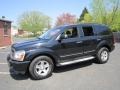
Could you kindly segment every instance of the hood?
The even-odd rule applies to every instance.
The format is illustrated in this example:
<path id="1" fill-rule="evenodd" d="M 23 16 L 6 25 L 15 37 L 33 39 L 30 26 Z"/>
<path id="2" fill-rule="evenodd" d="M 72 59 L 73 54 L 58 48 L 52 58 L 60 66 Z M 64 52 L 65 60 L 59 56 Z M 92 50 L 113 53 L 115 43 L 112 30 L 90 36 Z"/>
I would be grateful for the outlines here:
<path id="1" fill-rule="evenodd" d="M 33 39 L 35 40 L 32 40 L 21 42 L 16 43 L 11 46 L 17 50 L 30 48 L 31 47 L 32 48 L 42 44 L 43 43 L 47 42 L 48 40 L 37 39 Z"/>

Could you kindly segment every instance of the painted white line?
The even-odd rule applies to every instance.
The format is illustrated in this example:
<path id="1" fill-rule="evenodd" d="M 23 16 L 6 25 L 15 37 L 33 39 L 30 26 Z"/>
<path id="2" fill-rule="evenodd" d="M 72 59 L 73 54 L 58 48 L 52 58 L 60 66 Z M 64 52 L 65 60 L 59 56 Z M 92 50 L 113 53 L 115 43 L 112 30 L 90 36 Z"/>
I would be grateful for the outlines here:
<path id="1" fill-rule="evenodd" d="M 15 75 L 18 73 L 14 73 L 6 72 L 0 72 L 0 75 L 12 75 L 10 74 Z"/>
<path id="2" fill-rule="evenodd" d="M 1 65 L 5 65 L 9 63 L 0 63 Z"/>
<path id="3" fill-rule="evenodd" d="M 0 49 L 4 49 L 8 47 L 0 47 Z"/>
<path id="4" fill-rule="evenodd" d="M 4 54 L 5 53 L 7 54 L 11 52 L 1 52 L 0 53 Z"/>
<path id="5" fill-rule="evenodd" d="M 9 75 L 11 73 L 9 72 L 0 72 L 0 74 L 4 74 Z"/>

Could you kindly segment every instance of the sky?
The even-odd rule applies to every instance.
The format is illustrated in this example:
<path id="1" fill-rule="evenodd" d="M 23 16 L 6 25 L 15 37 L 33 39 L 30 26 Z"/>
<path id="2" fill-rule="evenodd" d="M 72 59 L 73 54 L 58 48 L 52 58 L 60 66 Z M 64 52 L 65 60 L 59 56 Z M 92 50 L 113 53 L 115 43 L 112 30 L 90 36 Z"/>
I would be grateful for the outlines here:
<path id="1" fill-rule="evenodd" d="M 0 3 L 1 3 L 0 8 L 0 19 L 3 16 L 7 17 L 5 18 L 12 21 L 13 23 L 13 25 L 17 25 L 17 21 L 19 16 L 24 12 L 29 11 L 39 11 L 52 18 L 52 24 L 54 24 L 56 20 L 57 16 L 58 16 L 63 13 L 68 13 L 66 12 L 76 15 L 78 17 L 79 17 L 84 7 L 87 7 L 89 11 L 89 7 L 91 3 L 91 0 L 1 0 Z"/>

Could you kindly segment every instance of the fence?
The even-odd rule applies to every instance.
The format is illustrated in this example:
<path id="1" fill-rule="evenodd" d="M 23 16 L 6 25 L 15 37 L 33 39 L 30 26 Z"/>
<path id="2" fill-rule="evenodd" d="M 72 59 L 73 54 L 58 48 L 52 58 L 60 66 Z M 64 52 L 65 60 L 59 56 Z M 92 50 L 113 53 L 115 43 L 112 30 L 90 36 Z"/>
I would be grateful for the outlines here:
<path id="1" fill-rule="evenodd" d="M 114 39 L 116 43 L 120 43 L 120 32 L 114 32 L 113 35 L 114 35 Z"/>

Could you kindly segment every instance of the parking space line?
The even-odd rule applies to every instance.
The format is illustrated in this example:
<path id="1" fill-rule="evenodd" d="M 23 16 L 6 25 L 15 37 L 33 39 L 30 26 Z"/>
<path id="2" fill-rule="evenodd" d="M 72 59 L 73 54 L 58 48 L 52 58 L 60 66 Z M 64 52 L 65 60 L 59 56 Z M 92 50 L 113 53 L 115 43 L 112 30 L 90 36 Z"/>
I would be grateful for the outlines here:
<path id="1" fill-rule="evenodd" d="M 5 75 L 16 74 L 16 73 L 4 72 L 0 72 L 0 75 Z"/>
<path id="2" fill-rule="evenodd" d="M 9 63 L 7 63 L 0 63 L 0 65 L 5 65 Z"/>
<path id="3" fill-rule="evenodd" d="M 7 53 L 7 54 L 11 52 L 0 52 L 0 53 L 5 54 L 3 53 Z"/>

